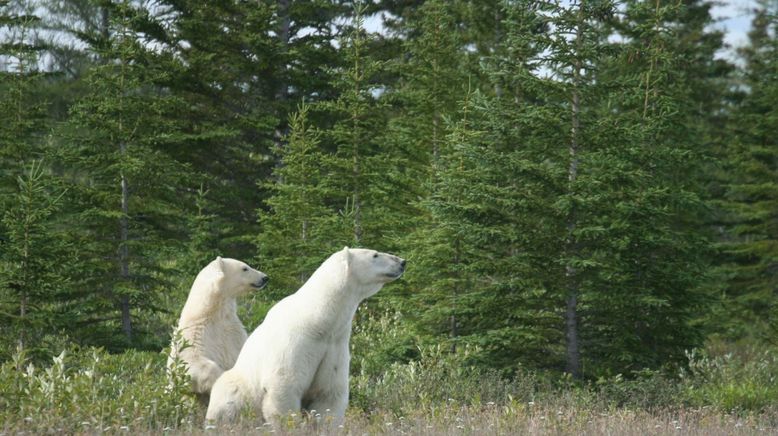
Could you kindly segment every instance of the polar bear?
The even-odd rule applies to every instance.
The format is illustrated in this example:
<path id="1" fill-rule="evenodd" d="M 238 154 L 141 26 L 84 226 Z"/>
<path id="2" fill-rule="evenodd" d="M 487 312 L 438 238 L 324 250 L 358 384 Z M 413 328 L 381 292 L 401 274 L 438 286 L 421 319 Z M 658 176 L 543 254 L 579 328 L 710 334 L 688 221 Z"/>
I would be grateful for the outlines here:
<path id="1" fill-rule="evenodd" d="M 197 274 L 181 314 L 171 346 L 171 351 L 168 361 L 168 369 L 179 357 L 187 367 L 187 371 L 191 378 L 193 391 L 205 402 L 213 385 L 222 373 L 233 366 L 243 345 L 247 338 L 246 330 L 237 315 L 237 305 L 236 298 L 252 290 L 264 287 L 268 281 L 267 275 L 250 267 L 245 263 L 234 259 L 217 257 Z"/>
<path id="2" fill-rule="evenodd" d="M 325 416 L 331 416 L 337 424 L 342 421 L 348 404 L 349 385 L 348 381 L 350 360 L 349 343 L 352 320 L 361 301 L 377 293 L 383 285 L 400 277 L 405 270 L 405 260 L 396 256 L 367 249 L 351 249 L 346 247 L 328 258 L 297 292 L 283 299 L 271 308 L 262 324 L 253 332 L 242 349 L 234 367 L 219 378 L 213 388 L 206 416 L 206 420 L 233 421 L 244 407 L 251 409 L 262 419 L 266 420 L 300 410 L 315 410 Z"/>

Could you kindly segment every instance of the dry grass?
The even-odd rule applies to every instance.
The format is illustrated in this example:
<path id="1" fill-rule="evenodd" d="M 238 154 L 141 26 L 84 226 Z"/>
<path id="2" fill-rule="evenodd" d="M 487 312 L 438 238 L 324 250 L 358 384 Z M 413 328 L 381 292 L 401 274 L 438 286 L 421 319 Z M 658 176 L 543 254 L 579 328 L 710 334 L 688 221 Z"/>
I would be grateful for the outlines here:
<path id="1" fill-rule="evenodd" d="M 674 378 L 652 371 L 630 380 L 618 376 L 587 384 L 570 383 L 566 378 L 554 381 L 527 372 L 507 381 L 495 373 L 465 369 L 459 361 L 440 353 L 423 354 L 421 361 L 390 365 L 378 376 L 359 375 L 352 377 L 352 404 L 343 426 L 334 426 L 315 417 L 289 416 L 283 425 L 275 428 L 248 417 L 233 427 L 204 428 L 204 408 L 191 398 L 182 367 L 169 379 L 165 371 L 165 354 L 128 352 L 114 356 L 99 350 L 77 350 L 56 356 L 51 363 L 35 366 L 20 358 L 0 364 L 0 435 L 33 434 L 190 434 L 373 435 L 382 434 L 443 435 L 729 435 L 778 434 L 778 398 L 775 381 L 778 358 L 772 353 L 757 354 L 747 359 L 723 358 L 690 358 L 689 370 Z"/>
<path id="2" fill-rule="evenodd" d="M 282 428 L 275 428 L 268 424 L 245 422 L 235 426 L 207 427 L 188 426 L 176 429 L 132 428 L 84 428 L 83 433 L 178 434 L 210 435 L 219 434 L 272 434 L 296 436 L 301 435 L 376 435 L 380 434 L 417 435 L 615 435 L 623 436 L 672 435 L 728 436 L 735 435 L 778 434 L 777 417 L 766 414 L 743 416 L 717 413 L 712 408 L 671 410 L 653 414 L 648 412 L 623 409 L 601 411 L 573 408 L 561 409 L 533 404 L 515 404 L 509 405 L 488 404 L 481 407 L 446 405 L 406 417 L 399 417 L 378 411 L 366 414 L 351 409 L 344 425 L 337 427 L 297 416 L 290 416 Z M 24 432 L 24 428 L 15 428 L 12 433 Z"/>

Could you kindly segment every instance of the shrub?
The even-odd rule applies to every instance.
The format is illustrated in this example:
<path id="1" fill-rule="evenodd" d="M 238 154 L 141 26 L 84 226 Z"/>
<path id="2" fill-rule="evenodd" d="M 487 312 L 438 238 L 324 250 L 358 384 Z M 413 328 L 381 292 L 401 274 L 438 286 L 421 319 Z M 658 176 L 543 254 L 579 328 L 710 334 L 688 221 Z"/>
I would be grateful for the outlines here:
<path id="1" fill-rule="evenodd" d="M 4 423 L 4 430 L 38 433 L 51 432 L 100 432 L 119 429 L 140 431 L 187 426 L 191 427 L 196 421 L 196 404 L 181 376 L 182 367 L 174 369 L 172 378 L 168 376 L 165 367 L 166 354 L 130 351 L 113 356 L 101 349 L 83 349 L 71 348 L 54 357 L 50 366 L 44 367 L 25 362 L 25 357 L 18 354 L 0 366 L 0 422 Z"/>
<path id="2" fill-rule="evenodd" d="M 687 354 L 689 361 L 688 370 L 682 372 L 682 379 L 685 387 L 687 400 L 693 405 L 701 406 L 708 405 L 716 407 L 722 411 L 744 411 L 759 412 L 778 406 L 778 354 L 773 350 L 766 351 L 710 356 L 702 352 L 691 352 Z"/>

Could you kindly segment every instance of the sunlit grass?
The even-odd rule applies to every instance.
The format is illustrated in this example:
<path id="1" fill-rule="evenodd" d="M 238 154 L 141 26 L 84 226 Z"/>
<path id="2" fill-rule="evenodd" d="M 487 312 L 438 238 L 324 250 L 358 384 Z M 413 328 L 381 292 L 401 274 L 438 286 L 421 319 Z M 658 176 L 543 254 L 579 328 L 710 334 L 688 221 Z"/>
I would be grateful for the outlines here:
<path id="1" fill-rule="evenodd" d="M 692 356 L 691 369 L 675 379 L 652 371 L 630 379 L 619 377 L 588 384 L 556 383 L 529 373 L 507 381 L 494 373 L 464 367 L 462 358 L 434 349 L 422 350 L 420 361 L 389 366 L 383 374 L 360 374 L 352 377 L 352 405 L 341 428 L 318 415 L 292 414 L 276 428 L 247 415 L 234 427 L 204 427 L 204 408 L 188 394 L 185 377 L 167 375 L 164 353 L 127 352 L 116 356 L 97 349 L 70 350 L 53 358 L 50 363 L 34 365 L 20 356 L 0 366 L 0 433 L 133 434 L 343 434 L 452 434 L 473 435 L 496 434 L 603 434 L 636 435 L 654 434 L 707 435 L 771 434 L 778 432 L 778 406 L 774 389 L 759 390 L 759 402 L 749 401 L 738 404 L 748 386 L 767 383 L 776 372 L 776 360 L 768 353 L 750 355 L 755 361 Z M 738 395 L 729 395 L 734 384 L 744 387 Z"/>

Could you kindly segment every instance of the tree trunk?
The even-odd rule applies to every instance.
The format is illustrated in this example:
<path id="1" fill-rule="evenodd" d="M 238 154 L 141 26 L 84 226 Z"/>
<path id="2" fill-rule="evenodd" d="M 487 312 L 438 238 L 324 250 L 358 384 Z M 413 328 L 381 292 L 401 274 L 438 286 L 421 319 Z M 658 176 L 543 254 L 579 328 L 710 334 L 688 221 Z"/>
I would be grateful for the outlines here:
<path id="1" fill-rule="evenodd" d="M 120 177 L 121 177 L 121 208 L 122 214 L 119 223 L 119 231 L 120 235 L 119 248 L 119 257 L 120 277 L 122 282 L 126 284 L 129 280 L 130 276 L 129 267 L 129 250 L 128 245 L 129 224 L 128 220 L 129 206 L 129 191 L 127 178 L 122 170 Z M 130 305 L 129 296 L 123 294 L 120 298 L 120 306 L 123 332 L 129 340 L 132 338 L 132 329 L 130 313 Z M 126 153 L 126 143 L 120 142 L 120 153 L 123 157 Z"/>
<path id="2" fill-rule="evenodd" d="M 571 109 L 571 139 L 569 149 L 570 160 L 568 170 L 569 189 L 568 193 L 572 196 L 577 178 L 579 158 L 580 114 L 580 77 L 582 65 L 580 61 L 583 32 L 583 0 L 579 6 L 575 40 L 575 59 L 573 67 L 573 81 Z M 566 371 L 575 378 L 580 378 L 581 374 L 578 313 L 579 277 L 575 267 L 568 263 L 565 272 L 568 286 L 567 290 L 565 320 L 566 342 Z M 576 207 L 573 202 L 567 221 L 568 239 L 566 243 L 566 248 L 569 263 L 577 254 L 577 249 L 574 233 L 577 224 Z"/>
<path id="3" fill-rule="evenodd" d="M 278 22 L 278 36 L 281 46 L 283 62 L 280 67 L 279 76 L 279 83 L 275 93 L 275 100 L 278 110 L 279 123 L 274 133 L 274 141 L 279 148 L 284 146 L 285 137 L 288 133 L 288 126 L 286 116 L 282 113 L 285 109 L 289 96 L 287 78 L 288 78 L 286 57 L 288 53 L 288 48 L 290 37 L 291 20 L 289 14 L 290 0 L 278 0 L 277 6 Z"/>

